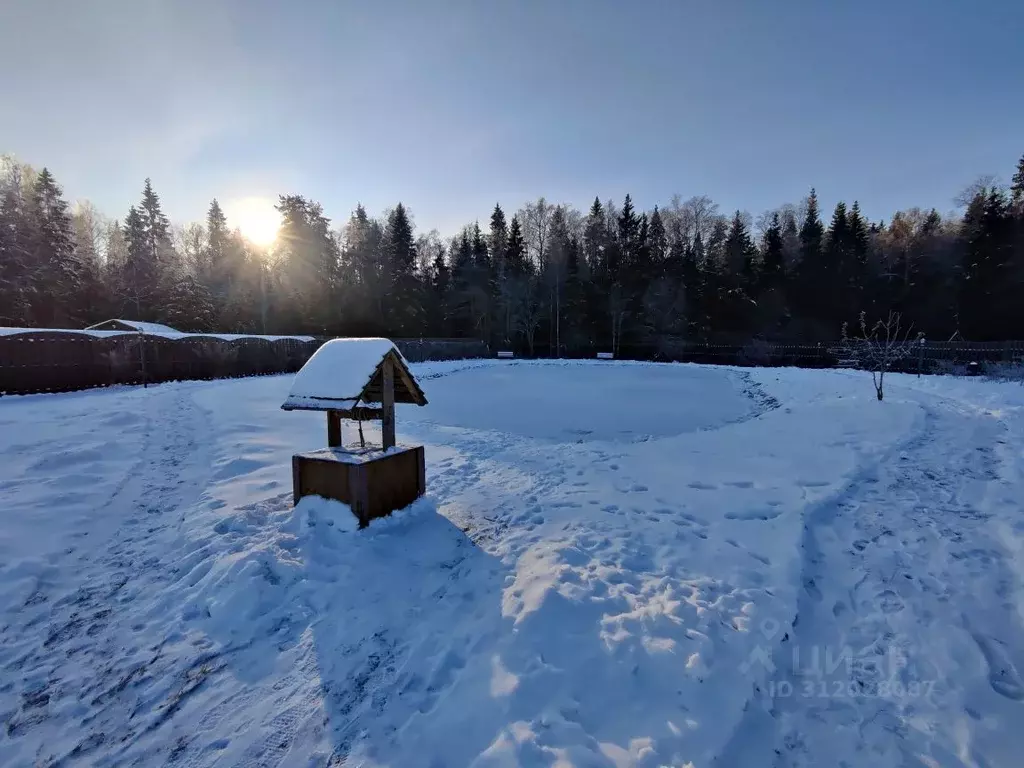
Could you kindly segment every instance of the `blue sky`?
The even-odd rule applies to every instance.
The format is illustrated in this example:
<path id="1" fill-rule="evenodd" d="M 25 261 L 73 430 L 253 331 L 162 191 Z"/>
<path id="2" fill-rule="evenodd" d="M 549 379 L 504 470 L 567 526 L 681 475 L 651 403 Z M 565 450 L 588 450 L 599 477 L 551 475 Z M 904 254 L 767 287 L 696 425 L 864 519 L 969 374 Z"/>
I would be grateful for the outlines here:
<path id="1" fill-rule="evenodd" d="M 173 220 L 201 218 L 209 200 L 300 193 L 321 201 L 330 217 L 343 221 L 359 200 L 375 213 L 401 200 L 412 208 L 418 227 L 450 233 L 472 218 L 486 219 L 495 200 L 511 211 L 536 196 L 586 207 L 596 194 L 620 200 L 628 191 L 643 209 L 668 202 L 672 194 L 708 194 L 727 211 L 739 208 L 754 213 L 800 198 L 814 184 L 825 206 L 856 198 L 873 219 L 913 205 L 951 209 L 953 196 L 982 173 L 1010 176 L 1024 148 L 1024 4 L 1016 0 L 833 0 L 722 1 L 460 0 L 344 2 L 340 0 L 8 0 L 0 5 L 0 62 L 6 81 L 0 117 L 0 151 L 52 169 L 71 198 L 87 197 L 110 215 L 123 216 L 149 175 Z"/>

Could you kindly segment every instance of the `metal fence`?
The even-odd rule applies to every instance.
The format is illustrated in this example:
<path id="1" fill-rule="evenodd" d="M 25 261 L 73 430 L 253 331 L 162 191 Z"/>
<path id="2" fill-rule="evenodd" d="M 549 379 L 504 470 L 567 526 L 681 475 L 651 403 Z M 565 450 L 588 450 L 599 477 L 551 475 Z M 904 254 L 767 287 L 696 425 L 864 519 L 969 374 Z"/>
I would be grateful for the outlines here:
<path id="1" fill-rule="evenodd" d="M 173 337 L 125 332 L 91 333 L 57 330 L 32 330 L 0 335 L 0 395 L 69 391 L 121 384 L 145 384 L 177 380 L 225 378 L 297 372 L 324 340 L 253 336 L 225 339 L 212 336 L 185 334 Z M 487 345 L 475 340 L 398 339 L 394 342 L 409 360 L 454 359 L 489 356 Z"/>

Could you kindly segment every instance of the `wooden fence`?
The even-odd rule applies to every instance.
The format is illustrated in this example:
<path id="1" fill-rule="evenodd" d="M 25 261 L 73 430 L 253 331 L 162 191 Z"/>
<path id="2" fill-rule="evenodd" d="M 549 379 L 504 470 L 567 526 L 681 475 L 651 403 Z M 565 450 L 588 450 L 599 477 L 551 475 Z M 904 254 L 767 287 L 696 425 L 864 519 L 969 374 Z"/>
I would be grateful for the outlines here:
<path id="1" fill-rule="evenodd" d="M 787 366 L 813 368 L 835 368 L 848 356 L 837 343 L 802 344 L 770 342 L 755 340 L 740 344 L 710 344 L 673 337 L 664 337 L 645 344 L 628 344 L 621 346 L 616 355 L 617 359 L 751 366 Z M 954 373 L 965 369 L 973 361 L 982 370 L 993 365 L 1024 364 L 1024 341 L 988 342 L 926 342 L 922 345 L 916 343 L 909 355 L 896 363 L 891 370 L 916 373 Z M 577 351 L 569 357 L 593 358 L 598 348 Z"/>
<path id="2" fill-rule="evenodd" d="M 0 395 L 69 391 L 121 384 L 145 384 L 177 380 L 226 378 L 296 372 L 324 341 L 299 338 L 250 336 L 234 338 L 185 334 L 173 337 L 125 332 L 88 333 L 57 330 L 33 330 L 0 335 Z M 409 360 L 454 359 L 489 356 L 488 346 L 476 340 L 399 339 L 394 342 Z"/>
<path id="3" fill-rule="evenodd" d="M 185 334 L 173 337 L 123 332 L 88 333 L 56 330 L 34 330 L 0 334 L 0 395 L 68 391 L 119 384 L 155 383 L 174 380 L 223 378 L 296 372 L 323 342 L 306 338 L 249 336 L 233 338 Z M 845 356 L 836 344 L 779 344 L 756 340 L 741 344 L 707 344 L 667 337 L 648 344 L 623 346 L 616 357 L 625 359 L 686 362 L 748 366 L 789 366 L 823 368 L 836 367 Z M 1024 342 L 924 342 L 892 369 L 912 373 L 953 373 L 966 371 L 972 362 L 981 371 L 1007 365 L 1024 365 Z M 492 357 L 487 344 L 475 339 L 394 339 L 399 349 L 410 362 Z M 594 357 L 593 350 L 572 356 Z"/>

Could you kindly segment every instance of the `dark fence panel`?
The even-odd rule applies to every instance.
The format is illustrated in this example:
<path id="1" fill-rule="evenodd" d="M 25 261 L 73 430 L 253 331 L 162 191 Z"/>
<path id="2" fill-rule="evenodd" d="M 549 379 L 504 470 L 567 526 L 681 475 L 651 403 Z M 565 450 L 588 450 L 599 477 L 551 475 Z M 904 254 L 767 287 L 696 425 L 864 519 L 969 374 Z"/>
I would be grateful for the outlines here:
<path id="1" fill-rule="evenodd" d="M 740 366 L 787 366 L 811 368 L 835 368 L 848 356 L 837 343 L 795 344 L 755 340 L 732 344 L 695 342 L 676 337 L 662 337 L 646 343 L 621 344 L 616 354 L 616 359 L 631 360 L 735 365 Z M 915 344 L 909 354 L 895 363 L 889 370 L 916 373 L 954 373 L 976 362 L 981 369 L 999 365 L 1024 363 L 1024 341 L 990 342 L 926 342 L 922 345 Z M 577 359 L 595 358 L 597 352 L 611 349 L 595 347 L 590 349 L 578 349 L 562 356 Z M 537 357 L 549 357 L 547 347 L 537 346 Z"/>
<path id="2" fill-rule="evenodd" d="M 296 372 L 324 341 L 286 338 L 248 337 L 227 340 L 212 336 L 188 335 L 173 338 L 132 333 L 91 334 L 41 330 L 0 335 L 0 395 L 69 391 L 120 384 L 156 383 L 175 380 L 226 378 Z M 460 359 L 490 356 L 486 345 L 476 340 L 424 339 L 396 340 L 396 344 L 409 361 Z"/>
<path id="3" fill-rule="evenodd" d="M 411 362 L 454 360 L 491 357 L 492 353 L 487 344 L 477 339 L 393 339 L 395 344 L 406 359 Z"/>

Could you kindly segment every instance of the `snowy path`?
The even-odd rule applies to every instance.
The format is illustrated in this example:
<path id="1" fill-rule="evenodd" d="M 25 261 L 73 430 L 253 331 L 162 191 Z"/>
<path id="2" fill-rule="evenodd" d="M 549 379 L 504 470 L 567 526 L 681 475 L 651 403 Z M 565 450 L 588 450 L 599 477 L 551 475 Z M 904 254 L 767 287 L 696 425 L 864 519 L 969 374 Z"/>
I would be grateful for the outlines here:
<path id="1" fill-rule="evenodd" d="M 45 539 L 38 558 L 27 558 L 4 574 L 6 582 L 20 577 L 23 594 L 26 581 L 34 586 L 15 609 L 5 614 L 0 630 L 0 670 L 5 681 L 21 678 L 25 687 L 16 698 L 9 684 L 0 692 L 7 739 L 0 743 L 0 762 L 25 739 L 39 746 L 34 757 L 43 766 L 75 761 L 105 764 L 94 752 L 114 756 L 172 715 L 197 678 L 194 670 L 174 669 L 176 635 L 168 627 L 169 616 L 153 610 L 152 600 L 176 575 L 167 559 L 186 509 L 198 496 L 204 483 L 204 445 L 208 444 L 206 421 L 180 386 L 149 389 L 139 413 L 111 412 L 102 420 L 107 428 L 128 430 L 138 439 L 134 455 L 112 487 L 78 507 L 67 505 L 67 518 L 57 508 L 47 530 L 36 531 L 36 539 Z M 81 407 L 59 419 L 65 449 L 54 451 L 54 443 L 20 446 L 26 454 L 35 446 L 45 458 L 42 469 L 74 496 L 102 479 L 89 473 L 103 468 L 109 445 L 88 446 L 102 432 L 89 414 L 89 404 L 96 399 L 85 395 L 66 401 Z M 170 691 L 160 686 L 181 674 L 182 685 Z M 122 695 L 130 684 L 135 690 L 130 702 Z M 47 409 L 41 397 L 30 404 Z"/>
<path id="2" fill-rule="evenodd" d="M 718 763 L 726 767 L 770 763 L 776 766 L 993 766 L 1015 764 L 1024 746 L 1024 732 L 1014 726 L 1024 715 L 1024 604 L 1007 548 L 1007 522 L 1019 536 L 1024 530 L 1020 515 L 1020 447 L 1007 448 L 1023 426 L 1019 414 L 995 412 L 935 396 L 923 397 L 925 420 L 919 433 L 899 450 L 885 454 L 841 496 L 808 514 L 805 531 L 803 590 L 793 628 L 779 639 L 768 628 L 766 642 L 776 640 L 767 684 Z"/>

